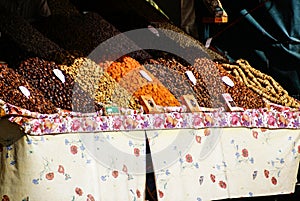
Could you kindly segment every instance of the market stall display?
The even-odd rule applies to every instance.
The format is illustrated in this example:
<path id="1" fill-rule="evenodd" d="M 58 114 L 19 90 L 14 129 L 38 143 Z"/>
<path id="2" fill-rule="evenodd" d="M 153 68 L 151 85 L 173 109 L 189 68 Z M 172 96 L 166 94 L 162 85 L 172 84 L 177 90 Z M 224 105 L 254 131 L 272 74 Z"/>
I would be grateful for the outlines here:
<path id="1" fill-rule="evenodd" d="M 59 65 L 60 69 L 68 73 L 75 81 L 78 85 L 80 87 L 88 93 L 98 103 L 110 105 L 114 104 L 120 107 L 128 108 L 136 110 L 140 110 L 141 106 L 135 98 L 116 82 L 108 73 L 104 71 L 102 67 L 90 59 L 86 58 L 77 58 L 73 64 L 69 66 L 65 65 Z"/>
<path id="2" fill-rule="evenodd" d="M 0 87 L 1 91 L 0 95 L 0 99 L 11 104 L 24 108 L 28 110 L 41 113 L 48 114 L 56 113 L 57 109 L 50 100 L 46 99 L 44 95 L 37 89 L 33 87 L 30 83 L 26 81 L 26 79 L 12 69 L 6 65 L 0 64 Z"/>
<path id="3" fill-rule="evenodd" d="M 300 104 L 299 101 L 289 95 L 287 91 L 282 88 L 279 83 L 275 81 L 272 77 L 266 74 L 261 72 L 250 65 L 248 61 L 242 59 L 238 59 L 235 64 L 229 64 L 225 63 L 221 65 L 234 76 L 241 81 L 249 88 L 266 99 L 274 103 L 277 103 L 284 106 L 293 107 L 299 108 Z"/>
<path id="4" fill-rule="evenodd" d="M 148 164 L 145 154 L 147 137 L 150 146 L 156 180 L 158 200 L 202 200 L 257 196 L 282 193 L 293 193 L 299 163 L 300 145 L 300 124 L 299 103 L 290 97 L 274 79 L 253 69 L 245 60 L 239 60 L 236 65 L 226 63 L 223 57 L 212 52 L 167 21 L 152 21 L 144 16 L 143 21 L 152 25 L 146 29 L 149 40 L 144 47 L 149 47 L 154 40 L 156 44 L 164 42 L 172 52 L 165 49 L 140 50 L 137 41 L 120 32 L 100 15 L 92 12 L 81 13 L 66 0 L 58 1 L 51 0 L 49 4 L 53 9 L 53 15 L 43 24 L 35 24 L 40 33 L 30 24 L 20 18 L 11 17 L 11 23 L 20 21 L 20 27 L 1 21 L 0 25 L 27 56 L 14 55 L 20 64 L 13 70 L 5 64 L 0 64 L 0 127 L 5 120 L 20 128 L 22 133 L 21 138 L 10 140 L 5 139 L 6 130 L 0 130 L 0 179 L 0 196 L 13 200 L 38 199 L 41 191 L 46 200 L 117 200 L 124 199 L 140 201 L 145 199 L 146 168 Z M 121 35 L 120 40 L 110 43 L 104 43 L 107 39 Z M 226 97 L 232 99 L 232 104 L 237 106 L 238 110 L 232 110 Z M 142 163 L 136 163 L 125 157 L 141 160 Z M 143 172 L 133 172 L 140 164 Z M 262 182 L 266 188 L 256 188 Z M 137 16 L 142 15 L 133 7 Z M 109 162 L 100 160 L 106 156 Z M 34 43 L 29 40 L 38 37 Z M 26 35 L 33 33 L 33 38 Z M 21 32 L 14 35 L 17 29 Z M 115 195 L 110 192 L 121 192 Z M 178 185 L 183 187 L 177 191 Z M 55 147 L 54 151 L 48 147 Z M 18 178 L 14 175 L 18 171 Z"/>
<path id="5" fill-rule="evenodd" d="M 94 111 L 98 108 L 93 104 L 93 99 L 83 90 L 78 86 L 76 84 L 73 78 L 65 72 L 54 62 L 50 62 L 36 57 L 37 58 L 30 58 L 22 62 L 16 71 L 21 75 L 34 87 L 42 92 L 45 97 L 49 100 L 57 107 L 63 109 L 72 111 L 89 112 Z M 85 104 L 90 103 L 92 104 Z"/>

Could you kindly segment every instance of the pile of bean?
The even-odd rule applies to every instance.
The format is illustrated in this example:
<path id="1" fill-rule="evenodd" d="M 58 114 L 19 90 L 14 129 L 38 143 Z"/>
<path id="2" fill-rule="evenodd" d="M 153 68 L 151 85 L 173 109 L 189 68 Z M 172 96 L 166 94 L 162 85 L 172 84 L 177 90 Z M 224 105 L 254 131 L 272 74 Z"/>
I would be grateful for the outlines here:
<path id="1" fill-rule="evenodd" d="M 206 58 L 197 59 L 194 65 L 184 65 L 179 62 L 175 59 L 158 58 L 157 62 L 181 74 L 182 75 L 186 74 L 186 71 L 191 71 L 196 78 L 196 82 L 195 86 L 186 76 L 184 79 L 189 85 L 192 89 L 194 93 L 193 93 L 198 103 L 202 107 L 206 107 L 211 108 L 216 107 L 220 107 L 224 106 L 224 102 L 221 97 L 221 95 L 224 91 L 223 84 L 219 77 L 219 73 L 217 67 L 214 62 Z M 160 69 L 157 69 L 157 75 Z M 179 91 L 176 93 L 180 93 Z M 169 78 L 164 78 L 167 79 Z"/>
<path id="2" fill-rule="evenodd" d="M 27 21 L 21 17 L 17 15 L 2 10 L 0 13 L 0 28 L 1 32 L 7 36 L 7 39 L 10 40 L 13 46 L 6 50 L 10 52 L 10 48 L 14 47 L 15 49 L 11 52 L 13 55 L 18 54 L 21 54 L 16 57 L 22 56 L 22 58 L 34 57 L 38 57 L 57 62 L 58 63 L 64 63 L 67 56 L 71 56 L 66 51 L 61 48 L 55 43 L 47 38 L 36 29 Z"/>
<path id="3" fill-rule="evenodd" d="M 190 80 L 188 80 L 183 71 L 178 70 L 184 68 L 184 66 L 176 60 L 174 59 L 166 59 L 160 58 L 158 59 L 151 59 L 147 61 L 144 63 L 144 67 L 160 81 L 163 85 L 167 87 L 174 96 L 178 99 L 182 96 L 185 95 L 191 94 L 195 96 L 196 96 L 196 94 L 191 87 L 192 84 Z"/>
<path id="4" fill-rule="evenodd" d="M 46 99 L 40 91 L 33 87 L 20 75 L 13 70 L 5 65 L 0 65 L 0 99 L 6 102 L 19 107 L 29 110 L 33 112 L 37 112 L 45 114 L 50 114 L 58 112 L 56 108 L 52 103 L 52 102 Z M 23 86 L 31 93 L 27 94 L 28 98 L 23 94 L 19 87 Z"/>
<path id="5" fill-rule="evenodd" d="M 229 86 L 225 84 L 225 89 L 226 93 L 229 93 L 232 97 L 237 106 L 248 109 L 256 109 L 263 108 L 265 107 L 265 103 L 262 96 L 259 95 L 246 86 L 245 84 L 238 79 L 233 76 L 229 73 L 219 64 L 218 66 L 217 64 L 221 76 L 226 76 L 230 78 L 233 81 L 234 85 L 233 87 Z"/>
<path id="6" fill-rule="evenodd" d="M 199 58 L 195 60 L 195 63 L 192 70 L 196 76 L 200 75 L 202 79 L 202 83 L 199 83 L 201 87 L 205 86 L 205 87 L 208 92 L 208 96 L 210 96 L 203 100 L 205 102 L 210 100 L 211 101 L 212 107 L 218 107 L 222 106 L 224 102 L 222 97 L 221 95 L 226 92 L 225 91 L 225 87 L 223 82 L 221 79 L 216 63 L 209 59 L 205 58 Z"/>
<path id="7" fill-rule="evenodd" d="M 151 95 L 156 104 L 163 106 L 179 106 L 180 104 L 171 92 L 162 84 L 149 72 L 145 68 L 141 66 L 141 64 L 132 58 L 128 57 L 123 57 L 118 61 L 113 63 L 107 68 L 107 72 L 124 88 L 130 93 L 134 93 L 132 95 L 139 99 L 143 95 Z M 144 71 L 149 77 L 148 80 L 140 74 L 140 71 Z"/>
<path id="8" fill-rule="evenodd" d="M 98 14 L 93 12 L 89 12 L 85 14 L 75 13 L 72 15 L 66 14 L 52 15 L 40 23 L 36 23 L 35 26 L 39 31 L 65 49 L 74 54 L 74 52 L 78 55 L 90 58 L 98 63 L 107 60 L 114 60 L 126 54 L 128 54 L 137 59 L 142 60 L 151 56 L 142 50 L 132 52 L 131 48 L 137 46 L 117 29 Z M 109 39 L 119 35 L 118 39 L 102 44 Z M 99 49 L 95 49 L 98 47 L 99 45 Z"/>
<path id="9" fill-rule="evenodd" d="M 89 112 L 95 111 L 95 108 L 93 108 L 93 102 L 91 98 L 78 86 L 76 86 L 74 81 L 71 76 L 63 71 L 61 71 L 63 75 L 61 79 L 55 75 L 54 70 L 56 69 L 60 69 L 58 65 L 54 62 L 44 60 L 36 57 L 37 58 L 30 58 L 22 62 L 17 70 L 17 72 L 21 75 L 34 87 L 40 90 L 46 98 L 50 100 L 56 107 L 72 111 Z"/>
<path id="10" fill-rule="evenodd" d="M 47 2 L 50 9 L 52 15 L 60 15 L 71 16 L 75 14 L 79 14 L 79 12 L 73 4 L 68 0 L 48 0 Z"/>
<path id="11" fill-rule="evenodd" d="M 172 24 L 167 22 L 160 22 L 156 23 L 154 22 L 152 23 L 154 27 L 159 29 L 168 37 L 175 41 L 179 45 L 184 48 L 188 50 L 188 52 L 186 55 L 188 58 L 190 53 L 193 57 L 206 57 L 210 58 L 215 61 L 218 61 L 227 62 L 227 59 L 222 56 L 214 51 L 210 49 L 205 47 L 201 42 L 195 39 L 184 32 L 184 31 Z"/>
<path id="12" fill-rule="evenodd" d="M 102 67 L 97 64 L 93 61 L 87 58 L 77 58 L 71 66 L 61 65 L 59 66 L 61 70 L 63 70 L 68 73 L 83 90 L 87 92 L 90 96 L 94 98 L 95 101 L 104 104 L 115 104 L 121 107 L 139 110 L 141 106 L 138 102 L 138 100 L 131 95 L 114 80 L 108 73 L 104 72 Z"/>
<path id="13" fill-rule="evenodd" d="M 289 95 L 287 91 L 282 88 L 279 83 L 274 80 L 271 76 L 265 74 L 254 68 L 246 60 L 240 59 L 236 61 L 236 64 L 223 63 L 222 66 L 224 68 L 248 87 L 255 92 L 271 102 L 285 106 L 299 108 L 300 106 L 300 102 L 295 99 Z"/>

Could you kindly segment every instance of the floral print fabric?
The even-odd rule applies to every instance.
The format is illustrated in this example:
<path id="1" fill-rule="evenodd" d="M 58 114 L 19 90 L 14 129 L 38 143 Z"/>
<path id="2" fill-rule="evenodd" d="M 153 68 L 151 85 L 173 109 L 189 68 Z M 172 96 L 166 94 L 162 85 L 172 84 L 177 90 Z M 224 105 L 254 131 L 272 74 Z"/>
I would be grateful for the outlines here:
<path id="1" fill-rule="evenodd" d="M 1 140 L 0 147 L 0 173 L 1 177 L 0 182 L 0 195 L 3 200 L 12 200 L 17 201 L 36 200 L 51 201 L 55 200 L 72 201 L 88 201 L 113 200 L 117 201 L 121 200 L 140 201 L 144 200 L 145 182 L 145 174 L 135 174 L 133 164 L 125 160 L 118 162 L 117 159 L 111 158 L 111 164 L 103 163 L 89 149 L 86 145 L 88 141 L 84 141 L 79 134 L 67 134 L 63 135 L 31 136 L 27 134 L 12 144 L 6 145 Z M 105 135 L 100 133 L 84 133 L 91 136 L 95 145 L 101 145 L 104 136 L 107 143 L 118 146 L 135 157 L 145 161 L 145 144 L 139 140 L 132 139 L 122 133 L 116 132 L 107 132 Z M 112 150 L 108 150 L 102 154 L 108 154 Z M 139 156 L 133 154 L 138 150 Z"/>
<path id="2" fill-rule="evenodd" d="M 180 113 L 176 112 L 159 114 L 144 114 L 134 113 L 126 115 L 112 116 L 101 116 L 96 113 L 85 114 L 62 111 L 56 114 L 38 114 L 0 101 L 0 123 L 4 121 L 11 122 L 17 127 L 8 131 L 3 126 L 0 130 L 0 197 L 4 200 L 64 200 L 68 201 L 121 200 L 139 201 L 144 199 L 145 193 L 145 175 L 147 171 L 155 171 L 158 197 L 160 201 L 174 200 L 179 201 L 193 200 L 201 201 L 240 197 L 249 197 L 293 192 L 299 163 L 300 143 L 300 111 L 291 111 L 287 109 L 271 109 L 247 110 L 243 112 L 228 112 L 218 111 L 206 113 Z M 150 170 L 146 168 L 146 148 L 145 139 L 146 135 L 149 140 L 154 169 Z M 4 138 L 8 133 L 10 140 Z"/>
<path id="3" fill-rule="evenodd" d="M 266 129 L 232 128 L 214 129 L 185 130 L 186 134 L 186 138 L 190 141 L 189 146 L 177 146 L 168 152 L 168 157 L 161 156 L 164 158 L 154 157 L 153 160 L 154 168 L 156 172 L 157 193 L 160 201 L 174 200 L 179 201 L 193 200 L 200 201 L 204 201 L 230 198 L 249 197 L 280 194 L 286 194 L 294 192 L 299 161 L 300 151 L 300 130 L 276 129 L 277 130 Z M 174 138 L 178 138 L 182 133 L 175 130 L 165 131 L 166 130 L 153 131 L 156 133 L 150 136 L 155 136 L 150 142 L 151 153 L 161 152 L 162 147 L 170 146 L 169 142 L 175 142 Z M 165 165 L 161 164 L 163 160 Z"/>

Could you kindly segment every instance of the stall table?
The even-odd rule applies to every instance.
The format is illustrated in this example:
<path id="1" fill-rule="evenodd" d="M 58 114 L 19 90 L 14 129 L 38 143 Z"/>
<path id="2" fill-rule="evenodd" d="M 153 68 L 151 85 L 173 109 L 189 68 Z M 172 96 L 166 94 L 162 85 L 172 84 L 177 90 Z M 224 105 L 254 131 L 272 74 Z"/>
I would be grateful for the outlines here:
<path id="1" fill-rule="evenodd" d="M 247 110 L 243 112 L 179 113 L 149 114 L 138 114 L 111 116 L 98 116 L 97 113 L 91 114 L 82 114 L 63 111 L 57 114 L 48 115 L 35 113 L 3 103 L 1 113 L 5 114 L 0 120 L 1 159 L 0 164 L 0 194 L 3 200 L 21 201 L 26 200 L 52 200 L 89 200 L 129 200 L 136 201 L 145 199 L 146 172 L 154 171 L 156 179 L 157 194 L 160 201 L 174 200 L 179 201 L 194 200 L 201 201 L 243 197 L 248 197 L 294 193 L 299 163 L 300 144 L 299 111 L 253 110 Z M 146 138 L 149 139 L 153 169 L 147 167 Z"/>

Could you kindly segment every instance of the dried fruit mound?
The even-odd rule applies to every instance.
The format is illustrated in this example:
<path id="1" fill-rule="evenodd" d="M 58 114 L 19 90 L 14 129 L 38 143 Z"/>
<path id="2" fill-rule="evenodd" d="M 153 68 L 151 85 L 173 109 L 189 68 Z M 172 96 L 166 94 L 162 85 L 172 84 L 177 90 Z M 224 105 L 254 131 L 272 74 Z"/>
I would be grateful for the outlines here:
<path id="1" fill-rule="evenodd" d="M 275 80 L 270 76 L 261 72 L 250 65 L 248 61 L 242 59 L 238 59 L 235 63 L 222 63 L 222 67 L 229 73 L 243 83 L 249 88 L 253 91 L 261 96 L 265 99 L 271 102 L 285 106 L 296 108 L 300 108 L 300 102 L 295 99 L 289 95 L 287 91 Z"/>
<path id="2" fill-rule="evenodd" d="M 46 98 L 50 100 L 55 106 L 60 108 L 70 110 L 77 111 L 80 109 L 81 112 L 89 112 L 95 110 L 92 104 L 86 104 L 89 103 L 93 103 L 91 98 L 78 86 L 75 87 L 75 83 L 72 77 L 62 70 L 60 72 L 63 74 L 59 77 L 55 72 L 59 71 L 59 66 L 54 62 L 47 61 L 36 57 L 34 58 L 30 58 L 22 62 L 17 71 L 21 75 L 34 87 L 40 90 Z"/>
<path id="3" fill-rule="evenodd" d="M 230 78 L 233 82 L 235 86 L 231 87 L 227 85 L 225 85 L 225 89 L 227 93 L 229 93 L 232 97 L 237 106 L 249 109 L 256 109 L 263 108 L 265 107 L 265 103 L 262 96 L 261 96 L 253 91 L 237 78 L 232 75 L 229 73 L 223 68 L 221 64 L 217 64 L 219 71 L 221 76 L 226 76 Z"/>
<path id="4" fill-rule="evenodd" d="M 137 98 L 139 98 L 143 95 L 151 95 L 153 99 L 157 105 L 166 106 L 179 106 L 180 104 L 173 94 L 157 79 L 139 63 L 139 62 L 132 58 L 127 56 L 124 56 L 117 61 L 112 63 L 105 71 L 112 77 L 123 87 L 130 93 Z"/>
<path id="5" fill-rule="evenodd" d="M 33 87 L 20 75 L 10 68 L 5 65 L 0 65 L 0 99 L 6 102 L 11 104 L 28 110 L 33 112 L 37 112 L 45 114 L 50 114 L 58 112 L 56 108 L 48 99 L 46 99 L 40 91 Z"/>

